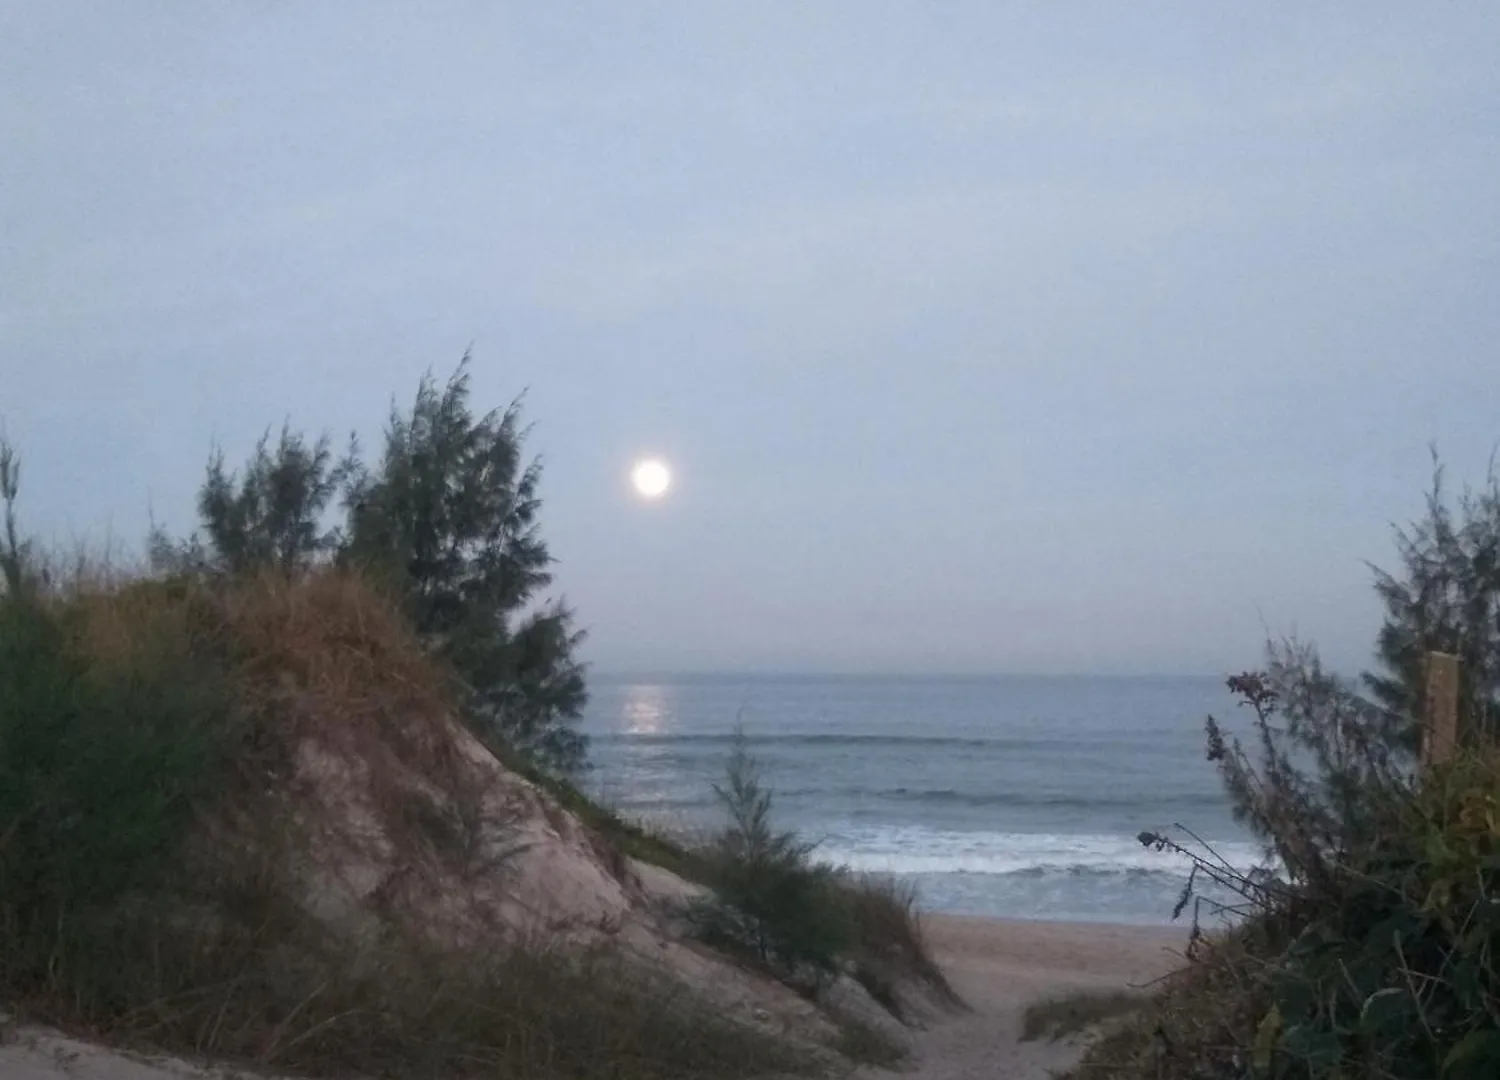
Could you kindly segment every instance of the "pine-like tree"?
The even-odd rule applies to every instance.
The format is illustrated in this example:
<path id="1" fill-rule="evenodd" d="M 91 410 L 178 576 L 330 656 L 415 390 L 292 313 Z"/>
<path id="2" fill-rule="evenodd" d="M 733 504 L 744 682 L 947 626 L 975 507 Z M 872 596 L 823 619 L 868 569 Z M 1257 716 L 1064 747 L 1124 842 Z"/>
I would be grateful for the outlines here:
<path id="1" fill-rule="evenodd" d="M 551 558 L 538 528 L 540 462 L 525 460 L 519 403 L 475 417 L 469 406 L 468 355 L 441 389 L 430 376 L 422 380 L 409 414 L 393 409 L 381 458 L 373 470 L 360 465 L 353 454 L 345 464 L 348 519 L 344 557 L 393 588 L 401 597 L 419 633 L 467 682 L 481 727 L 550 769 L 569 771 L 582 765 L 586 742 L 573 726 L 586 700 L 584 672 L 574 653 L 584 634 L 575 628 L 572 611 L 560 602 L 539 602 L 539 593 L 551 583 Z"/>
<path id="2" fill-rule="evenodd" d="M 1432 650 L 1459 656 L 1461 718 L 1466 739 L 1496 732 L 1500 714 L 1500 480 L 1492 466 L 1481 489 L 1465 489 L 1453 504 L 1445 495 L 1442 467 L 1435 463 L 1433 484 L 1426 500 L 1425 517 L 1395 532 L 1401 570 L 1391 573 L 1376 569 L 1376 589 L 1387 611 L 1375 646 L 1380 670 L 1364 674 L 1365 687 L 1384 712 L 1400 749 L 1415 752 L 1425 687 L 1424 657 Z"/>
<path id="3" fill-rule="evenodd" d="M 186 543 L 173 543 L 161 530 L 153 530 L 150 541 L 152 563 L 162 570 L 191 570 L 236 574 L 267 566 L 294 573 L 332 555 L 339 547 L 340 533 L 324 527 L 325 516 L 354 461 L 335 464 L 326 435 L 311 442 L 285 424 L 273 449 L 268 433 L 262 436 L 242 471 L 227 471 L 222 450 L 215 450 L 209 461 L 206 478 L 198 497 L 199 518 L 206 540 L 195 533 Z"/>
<path id="4" fill-rule="evenodd" d="M 425 643 L 452 666 L 471 692 L 470 711 L 481 734 L 500 739 L 550 770 L 571 771 L 582 766 L 586 744 L 574 726 L 586 700 L 584 669 L 574 654 L 583 637 L 568 606 L 540 597 L 551 581 L 551 557 L 538 529 L 540 462 L 525 460 L 519 403 L 475 417 L 469 406 L 468 354 L 441 389 L 430 375 L 422 380 L 409 414 L 393 407 L 379 461 L 366 466 L 355 442 L 342 460 L 334 461 L 327 436 L 311 441 L 285 427 L 274 447 L 263 437 L 242 471 L 227 471 L 222 451 L 213 455 L 197 502 L 202 530 L 181 544 L 154 530 L 151 540 L 152 562 L 162 571 L 235 574 L 268 566 L 293 574 L 334 558 L 356 567 L 398 598 Z M 327 513 L 341 491 L 346 515 L 342 528 L 326 528 Z"/>

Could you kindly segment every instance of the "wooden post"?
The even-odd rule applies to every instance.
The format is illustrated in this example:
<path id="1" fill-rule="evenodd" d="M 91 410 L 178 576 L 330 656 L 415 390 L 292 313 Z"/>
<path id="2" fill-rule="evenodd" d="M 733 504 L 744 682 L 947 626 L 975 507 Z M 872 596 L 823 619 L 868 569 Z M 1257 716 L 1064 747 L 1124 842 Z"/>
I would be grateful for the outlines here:
<path id="1" fill-rule="evenodd" d="M 1424 768 L 1445 763 L 1451 759 L 1456 749 L 1458 737 L 1458 723 L 1459 661 L 1456 655 L 1431 651 L 1426 657 L 1426 695 L 1421 736 L 1421 762 Z"/>

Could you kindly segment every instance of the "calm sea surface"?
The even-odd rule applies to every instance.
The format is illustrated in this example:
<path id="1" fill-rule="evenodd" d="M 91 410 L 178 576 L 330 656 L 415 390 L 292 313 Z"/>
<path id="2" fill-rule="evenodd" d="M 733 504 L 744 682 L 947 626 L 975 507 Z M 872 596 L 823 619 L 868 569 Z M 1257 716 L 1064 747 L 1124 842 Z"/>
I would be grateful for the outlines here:
<path id="1" fill-rule="evenodd" d="M 1237 865 L 1251 866 L 1259 850 L 1231 819 L 1214 771 L 1204 758 L 1203 720 L 1210 712 L 1224 720 L 1235 713 L 1221 679 L 1029 677 L 964 678 L 726 676 L 594 677 L 584 727 L 592 739 L 592 787 L 604 800 L 629 815 L 696 829 L 719 821 L 713 791 L 740 725 L 776 794 L 778 821 L 820 841 L 819 856 L 860 869 L 893 873 L 918 883 L 925 906 L 934 910 L 1016 917 L 1146 923 L 1167 922 L 1186 875 L 1182 858 L 1144 849 L 1135 838 L 1140 831 L 1186 825 Z"/>

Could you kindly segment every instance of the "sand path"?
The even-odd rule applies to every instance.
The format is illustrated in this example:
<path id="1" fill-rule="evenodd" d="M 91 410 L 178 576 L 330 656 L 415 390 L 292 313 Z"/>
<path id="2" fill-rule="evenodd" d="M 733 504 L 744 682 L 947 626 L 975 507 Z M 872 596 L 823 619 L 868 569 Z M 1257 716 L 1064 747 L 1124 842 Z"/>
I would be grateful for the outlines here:
<path id="1" fill-rule="evenodd" d="M 1037 1001 L 1082 989 L 1118 990 L 1153 980 L 1179 966 L 1188 935 L 1184 929 L 1169 929 L 931 917 L 927 921 L 930 940 L 953 983 L 974 1011 L 936 1024 L 916 1037 L 912 1063 L 900 1074 L 867 1069 L 856 1074 L 862 1080 L 888 1080 L 897 1075 L 909 1080 L 1046 1080 L 1054 1071 L 1074 1064 L 1082 1050 L 1076 1042 L 1020 1041 L 1022 1019 L 1027 1006 Z"/>

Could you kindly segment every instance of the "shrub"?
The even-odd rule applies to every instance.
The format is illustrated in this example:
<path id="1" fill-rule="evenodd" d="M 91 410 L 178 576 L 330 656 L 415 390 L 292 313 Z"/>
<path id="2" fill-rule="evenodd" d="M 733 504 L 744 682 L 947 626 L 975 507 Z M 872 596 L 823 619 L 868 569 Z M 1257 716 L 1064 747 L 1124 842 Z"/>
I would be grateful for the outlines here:
<path id="1" fill-rule="evenodd" d="M 1500 752 L 1468 750 L 1385 817 L 1386 828 L 1367 845 L 1348 853 L 1315 883 L 1291 889 L 1249 923 L 1203 950 L 1198 964 L 1181 975 L 1139 1026 L 1096 1047 L 1082 1075 L 1305 1080 L 1369 1077 L 1400 1079 L 1488 1080 L 1500 1074 L 1500 970 L 1500 783 Z"/>
<path id="2" fill-rule="evenodd" d="M 1270 1076 L 1375 1075 L 1479 1080 L 1500 1075 L 1500 980 L 1495 966 L 1500 939 L 1500 779 L 1500 756 L 1468 754 L 1455 766 L 1430 777 L 1415 800 L 1387 819 L 1388 829 L 1339 868 L 1337 888 L 1298 929 L 1268 983 L 1271 1006 L 1258 1025 L 1256 1058 Z"/>
<path id="3" fill-rule="evenodd" d="M 813 844 L 803 841 L 794 832 L 775 829 L 771 819 L 773 792 L 764 784 L 760 767 L 740 735 L 727 763 L 725 781 L 714 789 L 729 821 L 713 839 L 706 854 L 715 901 L 699 905 L 692 914 L 703 937 L 711 943 L 741 953 L 782 979 L 814 988 L 838 969 L 838 961 L 853 945 L 852 929 L 834 869 L 812 861 Z"/>
<path id="4" fill-rule="evenodd" d="M 1267 669 L 1234 677 L 1229 684 L 1254 714 L 1251 738 L 1243 744 L 1210 719 L 1207 744 L 1239 819 L 1264 841 L 1279 873 L 1240 874 L 1209 851 L 1145 833 L 1143 843 L 1189 852 L 1200 872 L 1240 893 L 1240 925 L 1212 939 L 1200 939 L 1195 905 L 1195 964 L 1177 976 L 1139 1022 L 1095 1046 L 1078 1075 L 1194 1080 L 1253 1076 L 1279 1080 L 1426 1080 L 1477 1080 L 1500 1075 L 1500 984 L 1494 960 L 1500 939 L 1500 752 L 1491 745 L 1500 683 L 1500 484 L 1492 471 L 1485 488 L 1448 506 L 1438 472 L 1423 520 L 1397 533 L 1402 575 L 1377 572 L 1376 586 L 1387 613 L 1376 644 L 1381 671 L 1363 679 L 1371 699 L 1323 670 L 1313 649 L 1295 645 L 1272 648 Z M 1461 752 L 1454 763 L 1417 777 L 1413 761 L 1423 697 L 1423 656 L 1432 649 L 1460 656 Z"/>
<path id="5" fill-rule="evenodd" d="M 198 810 L 221 793 L 231 760 L 233 738 L 227 677 L 211 657 L 193 654 L 187 613 L 146 590 L 128 590 L 110 597 L 84 596 L 68 600 L 28 593 L 0 596 L 0 932 L 6 945 L 0 956 L 0 984 L 15 989 L 84 989 L 110 973 L 105 956 L 122 908 L 164 889 Z M 128 633 L 116 633 L 115 619 L 128 622 Z"/>
<path id="6" fill-rule="evenodd" d="M 689 914 L 705 941 L 747 960 L 799 990 L 813 994 L 842 973 L 854 977 L 886 1010 L 903 1019 L 903 983 L 921 983 L 947 1004 L 960 1004 L 928 950 L 920 928 L 914 889 L 892 880 L 858 874 L 813 860 L 815 845 L 773 825 L 773 794 L 741 734 L 727 763 L 725 781 L 714 789 L 729 821 L 696 860 L 714 897 L 696 905 Z"/>

